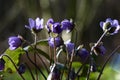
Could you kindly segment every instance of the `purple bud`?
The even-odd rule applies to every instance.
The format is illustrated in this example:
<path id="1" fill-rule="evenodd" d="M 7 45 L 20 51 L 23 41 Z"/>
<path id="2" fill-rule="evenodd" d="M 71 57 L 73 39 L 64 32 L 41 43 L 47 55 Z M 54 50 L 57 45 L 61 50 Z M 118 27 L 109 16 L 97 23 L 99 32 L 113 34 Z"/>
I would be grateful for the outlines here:
<path id="1" fill-rule="evenodd" d="M 5 67 L 5 62 L 1 57 L 0 62 L 0 71 L 2 71 Z"/>
<path id="2" fill-rule="evenodd" d="M 53 33 L 57 33 L 58 34 L 62 32 L 61 24 L 58 22 L 54 22 L 52 18 L 51 18 L 49 19 L 48 20 L 46 26 L 46 27 L 48 31 L 48 33 L 53 32 Z"/>
<path id="3" fill-rule="evenodd" d="M 75 44 L 70 42 L 71 41 L 67 41 L 65 44 L 67 49 L 68 54 L 71 55 L 75 47 Z"/>
<path id="4" fill-rule="evenodd" d="M 54 23 L 51 29 L 52 32 L 54 33 L 58 33 L 58 34 L 62 32 L 62 29 L 60 23 L 56 22 L 57 23 Z"/>
<path id="5" fill-rule="evenodd" d="M 76 55 L 80 57 L 81 61 L 87 60 L 85 59 L 89 56 L 89 52 L 84 48 L 80 48 L 82 49 L 77 50 Z"/>
<path id="6" fill-rule="evenodd" d="M 54 23 L 53 19 L 51 18 L 49 19 L 48 20 L 46 26 L 46 30 L 47 28 L 49 34 L 51 32 L 51 28 Z"/>
<path id="7" fill-rule="evenodd" d="M 14 36 L 10 37 L 9 38 L 8 43 L 10 47 L 9 48 L 10 50 L 14 50 L 19 47 L 22 43 L 22 42 L 21 38 Z"/>
<path id="8" fill-rule="evenodd" d="M 63 44 L 63 41 L 61 37 L 54 37 L 56 38 L 49 37 L 48 39 L 48 43 L 50 47 L 54 47 L 54 40 L 55 38 L 55 43 L 56 47 L 58 47 Z"/>
<path id="9" fill-rule="evenodd" d="M 97 55 L 102 54 L 100 55 L 104 55 L 106 51 L 106 50 L 102 43 L 100 44 L 99 44 L 95 47 L 94 48 L 94 53 Z"/>
<path id="10" fill-rule="evenodd" d="M 18 71 L 21 75 L 22 74 L 25 72 L 26 68 L 25 64 L 21 64 L 18 69 Z"/>
<path id="11" fill-rule="evenodd" d="M 74 26 L 75 26 L 73 22 L 66 19 L 61 22 L 62 28 L 63 30 L 67 30 L 67 32 L 69 32 L 73 30 Z"/>
<path id="12" fill-rule="evenodd" d="M 60 78 L 60 74 L 61 74 L 60 70 L 55 67 L 52 73 L 52 79 L 50 80 L 59 80 Z"/>

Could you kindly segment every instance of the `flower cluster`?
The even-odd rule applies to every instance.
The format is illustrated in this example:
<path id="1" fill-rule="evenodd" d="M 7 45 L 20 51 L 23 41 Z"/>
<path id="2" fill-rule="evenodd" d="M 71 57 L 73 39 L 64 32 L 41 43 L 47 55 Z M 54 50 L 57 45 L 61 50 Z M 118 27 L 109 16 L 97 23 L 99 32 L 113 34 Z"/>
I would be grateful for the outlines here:
<path id="1" fill-rule="evenodd" d="M 20 56 L 20 54 L 23 50 L 23 54 L 26 54 L 27 57 L 30 62 L 37 68 L 35 71 L 38 70 L 45 79 L 46 80 L 62 80 L 63 78 L 62 79 L 63 75 L 68 80 L 75 80 L 75 79 L 83 74 L 85 74 L 88 76 L 84 76 L 89 80 L 90 72 L 98 72 L 98 69 L 96 64 L 95 57 L 99 56 L 100 55 L 104 55 L 106 51 L 106 49 L 103 44 L 102 39 L 104 36 L 109 35 L 113 35 L 117 33 L 120 28 L 120 26 L 118 20 L 114 19 L 113 21 L 111 18 L 107 18 L 105 22 L 101 21 L 100 23 L 100 27 L 102 28 L 104 32 L 102 36 L 99 38 L 97 42 L 90 45 L 90 50 L 89 50 L 83 46 L 85 45 L 83 44 L 79 46 L 76 46 L 76 44 L 70 40 L 69 40 L 65 42 L 61 35 L 63 30 L 67 32 L 68 33 L 72 32 L 72 31 L 75 27 L 75 25 L 73 21 L 72 20 L 64 19 L 63 21 L 59 22 L 55 22 L 52 18 L 48 19 L 48 20 L 44 26 L 44 20 L 37 17 L 34 21 L 31 17 L 28 21 L 29 23 L 28 27 L 27 25 L 24 26 L 28 29 L 33 33 L 35 41 L 34 44 L 31 44 L 25 40 L 20 36 L 13 36 L 9 37 L 8 42 L 9 46 L 9 50 L 12 51 L 16 50 L 16 49 L 20 47 L 23 49 L 20 51 L 18 51 Z M 23 80 L 25 80 L 22 74 L 25 73 L 26 69 L 26 64 L 23 63 L 18 66 L 14 63 L 13 57 L 12 59 L 8 56 L 10 55 L 5 53 L 0 56 L 0 71 L 4 70 L 5 66 L 5 61 L 3 57 L 4 56 L 8 57 L 15 67 L 17 72 L 18 72 Z M 36 34 L 39 34 L 40 31 L 44 29 L 46 29 L 48 32 L 49 37 L 48 37 L 45 42 L 44 40 L 37 41 L 36 36 L 37 38 Z M 37 64 L 37 60 L 36 56 L 40 58 L 41 61 L 45 67 L 44 67 L 48 72 L 49 73 L 47 76 L 45 75 Z M 47 54 L 36 46 L 41 46 L 42 42 L 45 44 L 47 44 L 49 47 L 49 53 Z M 75 67 L 73 67 L 72 63 L 74 63 L 74 58 L 78 58 L 81 64 L 79 69 L 75 69 Z M 52 69 L 47 69 L 46 65 L 44 62 L 44 61 L 39 54 L 40 54 L 46 58 L 50 62 L 50 66 L 48 66 Z M 59 62 L 59 57 L 61 53 L 66 53 L 65 56 L 66 58 L 62 64 L 60 60 Z M 35 60 L 34 62 L 29 56 L 29 51 L 33 52 Z M 99 75 L 97 80 L 99 80 L 101 76 L 103 70 L 106 64 L 107 63 L 105 63 L 102 68 Z M 30 69 L 28 64 L 27 66 L 29 69 L 33 80 L 35 80 L 34 75 L 33 77 L 33 73 Z M 27 48 L 23 48 L 22 44 L 26 43 L 28 44 Z M 82 71 L 82 69 L 84 70 L 88 69 L 87 72 Z M 110 56 L 107 60 L 106 62 L 109 61 Z M 38 74 L 37 71 L 36 74 Z M 116 50 L 119 48 L 115 49 Z M 54 56 L 53 54 L 54 52 Z M 112 54 L 113 56 L 113 53 Z M 68 76 L 65 76 L 66 75 Z"/>

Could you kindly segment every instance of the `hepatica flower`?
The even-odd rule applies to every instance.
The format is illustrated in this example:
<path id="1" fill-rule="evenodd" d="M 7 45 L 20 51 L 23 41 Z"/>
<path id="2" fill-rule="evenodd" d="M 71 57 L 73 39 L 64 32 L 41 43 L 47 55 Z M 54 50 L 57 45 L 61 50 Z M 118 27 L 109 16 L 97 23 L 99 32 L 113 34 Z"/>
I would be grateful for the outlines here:
<path id="1" fill-rule="evenodd" d="M 58 22 L 54 22 L 53 19 L 49 18 L 51 19 L 48 19 L 46 26 L 46 27 L 48 31 L 48 33 L 52 32 L 53 33 L 57 33 L 58 34 L 62 32 L 61 24 Z"/>
<path id="2" fill-rule="evenodd" d="M 65 43 L 68 54 L 71 55 L 75 47 L 75 44 L 70 42 L 70 40 L 67 40 L 69 41 L 65 41 L 67 42 Z"/>
<path id="3" fill-rule="evenodd" d="M 106 51 L 106 50 L 102 43 L 98 44 L 95 48 L 94 46 L 94 52 L 96 55 L 100 55 L 98 54 L 103 55 L 104 55 Z"/>
<path id="4" fill-rule="evenodd" d="M 37 18 L 34 20 L 31 18 L 29 18 L 29 26 L 25 25 L 25 27 L 35 32 L 39 32 L 40 31 L 43 29 L 43 24 L 44 20 L 39 18 Z"/>
<path id="5" fill-rule="evenodd" d="M 85 48 L 79 48 L 81 49 L 77 50 L 76 55 L 80 57 L 81 61 L 83 61 L 88 57 L 89 53 Z"/>
<path id="6" fill-rule="evenodd" d="M 119 32 L 118 31 L 120 28 L 120 24 L 119 26 L 118 20 L 114 19 L 113 21 L 111 18 L 107 18 L 105 22 L 101 21 L 100 23 L 100 27 L 104 30 L 103 31 L 109 30 L 108 33 L 108 34 L 113 35 Z"/>
<path id="7" fill-rule="evenodd" d="M 59 67 L 55 67 L 53 71 L 48 75 L 47 80 L 60 80 L 61 71 L 60 71 Z"/>
<path id="8" fill-rule="evenodd" d="M 74 26 L 75 26 L 73 22 L 66 19 L 61 22 L 62 28 L 63 30 L 67 30 L 67 33 L 73 30 Z"/>
<path id="9" fill-rule="evenodd" d="M 46 30 L 47 28 L 49 34 L 51 31 L 51 27 L 53 26 L 54 22 L 52 18 L 48 19 L 46 26 Z"/>
<path id="10" fill-rule="evenodd" d="M 10 50 L 14 50 L 19 47 L 22 43 L 22 39 L 20 37 L 12 36 L 13 37 L 9 37 L 8 44 L 9 44 L 9 48 Z"/>
<path id="11" fill-rule="evenodd" d="M 56 38 L 49 37 L 48 39 L 48 43 L 50 47 L 54 47 L 54 39 L 55 41 L 55 46 L 58 47 L 63 44 L 63 41 L 61 37 L 54 37 Z"/>

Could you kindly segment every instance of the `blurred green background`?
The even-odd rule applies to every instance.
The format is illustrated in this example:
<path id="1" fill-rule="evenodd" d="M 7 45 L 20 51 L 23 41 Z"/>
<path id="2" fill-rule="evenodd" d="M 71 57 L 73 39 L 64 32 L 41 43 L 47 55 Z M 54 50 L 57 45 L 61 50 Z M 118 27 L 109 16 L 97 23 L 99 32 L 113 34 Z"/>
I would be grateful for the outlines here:
<path id="1" fill-rule="evenodd" d="M 119 6 L 120 0 L 0 0 L 0 50 L 1 52 L 8 48 L 9 47 L 7 41 L 8 41 L 8 37 L 11 36 L 20 34 L 21 35 L 26 39 L 31 41 L 32 42 L 33 41 L 32 38 L 30 31 L 25 28 L 24 26 L 28 24 L 28 18 L 30 17 L 35 19 L 37 17 L 44 18 L 44 19 L 46 23 L 47 19 L 52 18 L 56 21 L 61 21 L 64 19 L 68 19 L 72 18 L 75 22 L 77 31 L 77 40 L 75 39 L 76 33 L 74 30 L 72 33 L 72 41 L 75 42 L 76 42 L 76 46 L 81 45 L 79 44 L 84 44 L 87 49 L 89 49 L 89 43 L 92 42 L 96 42 L 99 38 L 103 32 L 102 31 L 102 30 L 99 26 L 99 22 L 101 21 L 105 21 L 105 19 L 109 17 L 113 19 L 118 19 L 120 22 L 120 10 Z M 108 37 L 103 39 L 104 44 L 107 50 L 107 53 L 104 55 L 106 56 L 101 56 L 97 59 L 100 64 L 104 61 L 109 54 L 116 46 L 120 44 L 120 33 L 116 34 L 118 35 Z M 46 34 L 43 33 L 45 32 L 42 32 L 39 37 L 41 39 L 46 38 Z M 109 72 L 111 75 L 113 71 L 109 70 Z M 120 78 L 118 79 L 115 80 L 119 80 Z M 102 57 L 102 61 L 101 59 Z"/>

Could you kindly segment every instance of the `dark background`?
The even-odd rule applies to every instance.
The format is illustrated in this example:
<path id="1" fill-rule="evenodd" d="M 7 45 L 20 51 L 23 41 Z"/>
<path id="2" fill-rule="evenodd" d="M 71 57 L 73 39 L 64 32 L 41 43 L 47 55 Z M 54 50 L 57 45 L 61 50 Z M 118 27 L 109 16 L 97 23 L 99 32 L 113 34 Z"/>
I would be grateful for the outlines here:
<path id="1" fill-rule="evenodd" d="M 47 19 L 52 18 L 56 21 L 61 21 L 64 19 L 68 19 L 72 18 L 75 22 L 77 31 L 77 40 L 75 40 L 75 31 L 73 31 L 72 36 L 72 40 L 74 43 L 75 41 L 77 46 L 81 44 L 84 44 L 86 48 L 90 49 L 89 48 L 89 43 L 92 42 L 96 42 L 99 38 L 103 32 L 99 25 L 100 21 L 105 21 L 105 19 L 109 17 L 113 19 L 118 19 L 120 22 L 120 10 L 119 6 L 120 0 L 0 0 L 0 50 L 1 52 L 9 47 L 8 42 L 8 37 L 20 34 L 21 35 L 26 39 L 32 41 L 33 41 L 32 38 L 30 31 L 23 26 L 28 25 L 28 18 L 30 17 L 34 19 L 37 17 L 44 18 L 46 23 Z M 119 33 L 113 36 L 105 37 L 103 40 L 104 44 L 107 49 L 107 53 L 111 52 L 115 47 L 116 46 L 120 44 L 120 35 Z M 46 38 L 43 36 L 47 36 L 43 33 L 41 33 L 40 36 L 40 38 Z"/>

